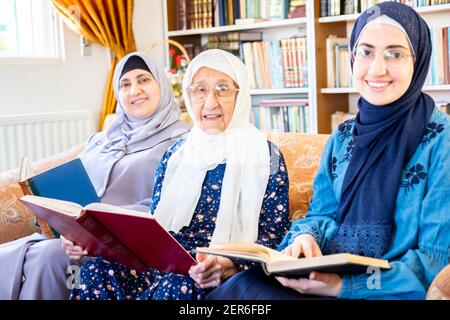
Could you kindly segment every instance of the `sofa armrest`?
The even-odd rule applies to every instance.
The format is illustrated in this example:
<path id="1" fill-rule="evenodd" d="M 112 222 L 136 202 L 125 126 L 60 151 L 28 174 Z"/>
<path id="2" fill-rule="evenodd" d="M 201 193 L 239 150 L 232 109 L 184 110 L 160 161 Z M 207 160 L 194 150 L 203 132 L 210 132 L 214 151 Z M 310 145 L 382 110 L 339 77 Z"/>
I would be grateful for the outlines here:
<path id="1" fill-rule="evenodd" d="M 450 300 L 450 264 L 440 271 L 440 272 L 433 281 L 430 286 L 427 293 L 427 300 Z"/>
<path id="2" fill-rule="evenodd" d="M 18 200 L 23 194 L 20 187 L 17 182 L 18 172 L 18 168 L 0 173 L 0 244 L 11 241 L 31 234 L 39 230 L 33 225 L 34 217 L 33 213 Z M 74 147 L 67 151 L 31 163 L 31 169 L 33 174 L 37 174 L 75 158 L 84 148 L 84 144 Z"/>

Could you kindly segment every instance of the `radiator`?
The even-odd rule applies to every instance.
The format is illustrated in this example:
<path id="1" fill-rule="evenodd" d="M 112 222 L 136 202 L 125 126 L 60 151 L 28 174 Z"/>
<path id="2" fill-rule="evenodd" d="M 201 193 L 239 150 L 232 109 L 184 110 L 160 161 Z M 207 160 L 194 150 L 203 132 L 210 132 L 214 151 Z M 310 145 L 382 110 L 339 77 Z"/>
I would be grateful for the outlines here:
<path id="1" fill-rule="evenodd" d="M 89 135 L 96 131 L 96 113 L 90 110 L 82 110 L 78 111 L 73 111 L 49 113 L 17 115 L 5 116 L 0 116 L 0 171 L 8 170 L 19 166 L 21 157 L 24 156 L 28 158 L 30 162 L 35 161 L 60 152 L 67 150 L 72 147 L 85 142 Z"/>

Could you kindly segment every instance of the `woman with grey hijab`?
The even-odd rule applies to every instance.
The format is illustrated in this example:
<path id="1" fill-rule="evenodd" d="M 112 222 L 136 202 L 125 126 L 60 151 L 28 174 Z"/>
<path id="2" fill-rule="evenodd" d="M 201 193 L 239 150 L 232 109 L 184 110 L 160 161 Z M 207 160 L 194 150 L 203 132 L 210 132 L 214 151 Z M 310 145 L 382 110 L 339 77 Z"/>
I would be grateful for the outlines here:
<path id="1" fill-rule="evenodd" d="M 151 60 L 146 53 L 134 52 L 123 58 L 116 67 L 113 86 L 117 102 L 117 118 L 106 131 L 94 134 L 88 141 L 84 150 L 79 156 L 102 202 L 147 212 L 151 204 L 151 197 L 153 189 L 154 171 L 162 156 L 175 140 L 189 131 L 189 127 L 180 121 L 180 110 L 174 99 L 172 89 L 163 69 Z M 38 233 L 0 246 L 0 299 L 68 299 L 71 279 L 66 276 L 67 268 L 87 253 L 66 238 L 48 240 Z"/>

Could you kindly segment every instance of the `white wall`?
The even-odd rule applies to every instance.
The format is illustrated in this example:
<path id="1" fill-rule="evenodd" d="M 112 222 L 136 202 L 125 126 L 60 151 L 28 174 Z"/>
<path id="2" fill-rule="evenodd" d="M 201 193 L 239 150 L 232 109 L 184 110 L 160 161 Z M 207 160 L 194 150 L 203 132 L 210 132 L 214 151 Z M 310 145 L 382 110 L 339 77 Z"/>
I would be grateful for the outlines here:
<path id="1" fill-rule="evenodd" d="M 65 57 L 64 61 L 51 63 L 47 62 L 23 63 L 0 63 L 0 115 L 35 113 L 88 109 L 99 111 L 101 107 L 104 87 L 107 79 L 107 73 L 109 69 L 109 57 L 108 50 L 98 45 L 92 45 L 92 55 L 84 57 L 80 55 L 80 38 L 64 26 L 64 37 Z"/>
<path id="2" fill-rule="evenodd" d="M 80 49 L 80 37 L 69 30 L 64 25 L 64 36 L 65 60 L 57 63 L 0 63 L 0 115 L 6 115 L 62 111 L 86 109 L 95 110 L 99 115 L 110 63 L 108 49 L 98 45 L 92 45 L 92 56 L 81 56 Z M 150 43 L 163 39 L 164 34 L 163 9 L 163 0 L 135 0 L 134 21 L 133 25 L 137 42 L 138 50 L 145 50 Z M 152 55 L 162 63 L 164 62 L 164 52 L 162 46 L 152 51 Z"/>
<path id="3" fill-rule="evenodd" d="M 135 4 L 133 26 L 138 51 L 146 51 L 150 44 L 160 41 L 164 39 L 164 23 L 163 0 L 135 0 Z M 165 62 L 164 45 L 159 46 L 154 48 L 150 53 L 154 59 L 156 59 L 163 66 Z"/>

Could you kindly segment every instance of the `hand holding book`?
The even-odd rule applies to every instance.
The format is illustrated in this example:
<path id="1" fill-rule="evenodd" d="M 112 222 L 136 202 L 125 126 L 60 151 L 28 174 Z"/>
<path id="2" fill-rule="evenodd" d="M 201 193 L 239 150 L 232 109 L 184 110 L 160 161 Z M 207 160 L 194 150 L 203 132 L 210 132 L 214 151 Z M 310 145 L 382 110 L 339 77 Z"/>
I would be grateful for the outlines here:
<path id="1" fill-rule="evenodd" d="M 71 241 L 67 239 L 63 236 L 61 235 L 60 237 L 62 246 L 69 258 L 73 260 L 79 260 L 84 257 L 88 255 L 88 251 L 80 246 L 76 245 Z"/>
<path id="2" fill-rule="evenodd" d="M 332 273 L 325 273 L 313 272 L 309 274 L 309 278 L 297 278 L 275 277 L 283 286 L 290 288 L 297 291 L 302 294 L 323 296 L 336 297 L 339 293 L 341 289 L 342 285 L 342 278 L 338 274 Z"/>
<path id="3" fill-rule="evenodd" d="M 196 253 L 196 257 L 198 264 L 190 268 L 189 273 L 190 277 L 203 289 L 208 288 L 212 288 L 216 287 L 225 280 L 238 272 L 239 270 L 232 260 L 222 257 L 200 253 Z"/>
<path id="4" fill-rule="evenodd" d="M 187 275 L 190 267 L 197 263 L 175 238 L 168 232 L 149 214 L 101 203 L 92 203 L 84 207 L 76 203 L 31 195 L 26 195 L 19 200 L 32 210 L 36 216 L 45 220 L 56 230 L 71 241 L 66 241 L 67 246 L 77 257 L 84 254 L 80 248 L 74 248 L 74 244 L 88 251 L 89 255 L 103 257 L 108 260 L 120 263 L 138 271 L 144 271 L 150 268 Z"/>
<path id="5" fill-rule="evenodd" d="M 336 297 L 340 292 L 342 285 L 342 279 L 338 274 L 332 273 L 327 273 L 311 272 L 308 279 L 302 278 L 288 278 L 280 276 L 276 278 L 282 285 L 297 291 L 302 294 L 310 294 L 315 295 Z M 323 256 L 319 246 L 313 236 L 309 234 L 302 234 L 297 236 L 292 244 L 284 249 L 282 252 L 293 257 L 299 257 L 302 255 L 306 258 L 310 258 Z"/>

